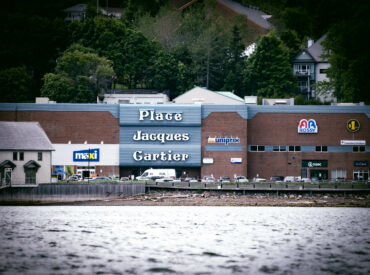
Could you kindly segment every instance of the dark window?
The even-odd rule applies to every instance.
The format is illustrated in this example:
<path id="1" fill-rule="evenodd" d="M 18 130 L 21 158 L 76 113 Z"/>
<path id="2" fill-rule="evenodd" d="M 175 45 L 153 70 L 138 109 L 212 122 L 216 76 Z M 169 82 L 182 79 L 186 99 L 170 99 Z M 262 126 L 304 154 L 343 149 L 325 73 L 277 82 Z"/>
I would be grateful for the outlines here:
<path id="1" fill-rule="evenodd" d="M 286 146 L 280 146 L 280 151 L 286 151 Z"/>
<path id="2" fill-rule="evenodd" d="M 301 151 L 301 146 L 295 146 L 295 151 L 297 152 Z"/>
<path id="3" fill-rule="evenodd" d="M 38 161 L 42 161 L 42 152 L 38 152 Z"/>
<path id="4" fill-rule="evenodd" d="M 26 184 L 36 184 L 36 169 L 31 169 L 27 168 L 25 171 L 26 177 L 25 182 L 26 180 Z"/>
<path id="5" fill-rule="evenodd" d="M 24 152 L 19 152 L 19 160 L 23 161 L 24 159 Z"/>
<path id="6" fill-rule="evenodd" d="M 327 152 L 328 151 L 327 146 L 316 146 L 315 149 L 316 152 Z"/>
<path id="7" fill-rule="evenodd" d="M 326 74 L 328 69 L 320 69 L 320 74 Z"/>
<path id="8" fill-rule="evenodd" d="M 279 151 L 279 146 L 273 146 L 273 151 Z"/>
<path id="9" fill-rule="evenodd" d="M 294 146 L 289 146 L 288 150 L 291 152 L 295 151 L 295 150 Z"/>
<path id="10" fill-rule="evenodd" d="M 365 152 L 365 146 L 353 146 L 353 152 Z"/>
<path id="11" fill-rule="evenodd" d="M 17 152 L 13 152 L 13 160 L 16 160 L 14 161 L 18 160 L 18 153 Z"/>
<path id="12" fill-rule="evenodd" d="M 258 151 L 265 151 L 265 146 L 258 146 Z"/>
<path id="13" fill-rule="evenodd" d="M 257 146 L 251 146 L 251 151 L 257 151 Z"/>

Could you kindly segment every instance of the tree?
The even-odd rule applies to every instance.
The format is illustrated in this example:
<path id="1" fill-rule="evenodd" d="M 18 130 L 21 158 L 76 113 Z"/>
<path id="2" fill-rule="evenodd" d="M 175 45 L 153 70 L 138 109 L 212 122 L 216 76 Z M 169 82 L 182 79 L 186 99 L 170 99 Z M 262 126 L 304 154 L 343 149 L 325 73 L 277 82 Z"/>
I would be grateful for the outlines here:
<path id="1" fill-rule="evenodd" d="M 30 93 L 32 86 L 31 78 L 24 65 L 20 67 L 16 67 L 5 69 L 0 71 L 0 95 L 1 93 L 0 102 L 18 102 L 33 101 L 35 98 L 30 97 Z"/>
<path id="2" fill-rule="evenodd" d="M 41 94 L 50 98 L 58 102 L 72 102 L 76 103 L 89 102 L 94 102 L 99 92 L 109 87 L 114 73 L 111 61 L 103 57 L 99 57 L 93 50 L 74 43 L 70 48 L 68 48 L 58 60 L 55 74 L 53 73 L 46 74 L 43 79 L 44 84 L 41 90 Z"/>
<path id="3" fill-rule="evenodd" d="M 273 32 L 262 37 L 257 43 L 256 51 L 247 61 L 246 67 L 244 73 L 245 77 L 246 95 L 257 95 L 267 97 L 283 97 L 293 95 L 296 88 L 294 78 L 292 74 L 291 64 L 290 64 L 287 51 L 283 46 L 281 41 Z"/>

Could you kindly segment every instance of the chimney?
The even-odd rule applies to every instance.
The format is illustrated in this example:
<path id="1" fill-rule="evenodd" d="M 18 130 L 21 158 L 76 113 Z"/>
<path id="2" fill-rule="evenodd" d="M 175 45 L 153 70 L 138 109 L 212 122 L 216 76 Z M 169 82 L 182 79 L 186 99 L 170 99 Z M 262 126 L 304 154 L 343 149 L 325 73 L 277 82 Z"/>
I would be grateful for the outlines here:
<path id="1" fill-rule="evenodd" d="M 314 40 L 313 40 L 309 38 L 307 42 L 307 48 L 311 47 L 314 43 Z"/>

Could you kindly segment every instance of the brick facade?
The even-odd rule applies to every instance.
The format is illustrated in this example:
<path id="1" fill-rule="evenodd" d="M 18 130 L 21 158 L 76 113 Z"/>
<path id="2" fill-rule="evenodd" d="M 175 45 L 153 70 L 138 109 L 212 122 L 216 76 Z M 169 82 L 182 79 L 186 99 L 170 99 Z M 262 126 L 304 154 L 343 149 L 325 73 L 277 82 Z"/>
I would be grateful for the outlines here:
<path id="1" fill-rule="evenodd" d="M 0 114 L 0 120 L 5 121 L 36 121 L 40 123 L 52 143 L 68 143 L 69 141 L 74 144 L 83 144 L 85 141 L 90 144 L 98 144 L 102 141 L 106 144 L 119 144 L 119 120 L 113 116 L 108 112 L 85 112 L 81 111 L 65 112 L 60 111 L 56 112 L 38 111 L 2 111 Z"/>
<path id="2" fill-rule="evenodd" d="M 213 164 L 202 164 L 201 173 L 202 177 L 213 174 L 216 180 L 217 179 L 222 176 L 228 176 L 232 179 L 234 178 L 234 174 L 239 175 L 247 176 L 247 121 L 239 116 L 239 114 L 235 112 L 222 112 L 218 113 L 212 113 L 204 119 L 202 121 L 202 140 L 201 142 L 202 158 L 213 158 Z M 208 137 L 216 137 L 240 137 L 240 143 L 239 145 L 243 147 L 243 151 L 221 151 L 223 152 L 206 151 Z M 242 164 L 231 164 L 230 159 L 232 158 L 242 158 Z M 228 145 L 231 147 L 234 145 Z"/>

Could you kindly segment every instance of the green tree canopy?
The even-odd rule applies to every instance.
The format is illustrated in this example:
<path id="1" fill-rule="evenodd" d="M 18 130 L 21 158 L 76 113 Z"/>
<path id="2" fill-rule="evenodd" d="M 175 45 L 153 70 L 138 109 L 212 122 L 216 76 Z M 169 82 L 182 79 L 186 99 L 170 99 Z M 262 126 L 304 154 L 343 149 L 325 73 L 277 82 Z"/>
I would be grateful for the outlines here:
<path id="1" fill-rule="evenodd" d="M 46 96 L 58 102 L 94 102 L 98 93 L 102 90 L 109 87 L 114 76 L 114 72 L 112 66 L 112 62 L 104 57 L 99 57 L 92 49 L 84 47 L 78 44 L 74 44 L 64 52 L 57 62 L 56 73 L 50 73 L 45 75 L 43 79 L 44 84 L 41 90 L 42 96 Z"/>
<path id="2" fill-rule="evenodd" d="M 257 44 L 256 50 L 247 61 L 246 67 L 244 72 L 245 77 L 246 95 L 255 95 L 267 97 L 284 97 L 294 94 L 296 87 L 287 51 L 283 46 L 281 41 L 273 32 L 269 34 L 261 37 Z"/>

